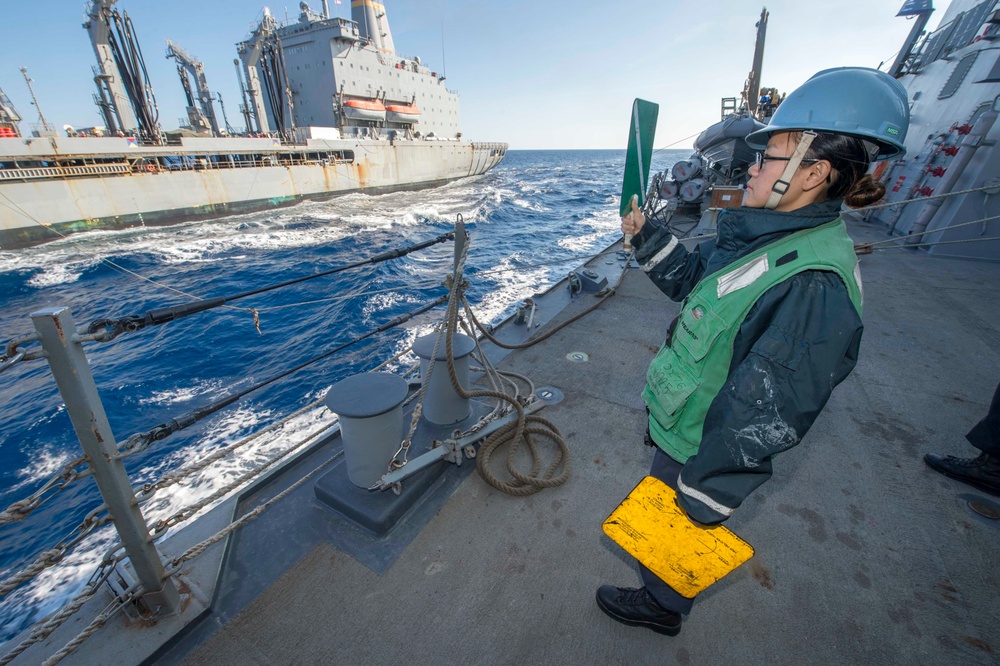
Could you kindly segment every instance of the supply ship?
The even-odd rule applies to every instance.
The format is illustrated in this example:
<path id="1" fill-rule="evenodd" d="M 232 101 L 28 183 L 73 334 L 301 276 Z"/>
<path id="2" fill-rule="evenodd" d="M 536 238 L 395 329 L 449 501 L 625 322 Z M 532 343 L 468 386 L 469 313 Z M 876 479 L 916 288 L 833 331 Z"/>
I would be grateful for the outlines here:
<path id="1" fill-rule="evenodd" d="M 95 100 L 106 125 L 83 136 L 71 127 L 65 137 L 44 122 L 31 136 L 21 136 L 18 112 L 5 96 L 0 99 L 0 243 L 2 250 L 23 247 L 79 231 L 181 222 L 290 204 L 305 199 L 353 192 L 380 193 L 431 186 L 487 172 L 504 158 L 507 144 L 464 141 L 460 130 L 458 95 L 444 86 L 445 77 L 422 64 L 420 58 L 397 55 L 384 7 L 374 2 L 352 2 L 352 20 L 331 16 L 326 1 L 320 14 L 301 2 L 298 21 L 281 26 L 266 7 L 258 24 L 236 50 L 246 133 L 234 137 L 218 119 L 202 64 L 168 39 L 168 55 L 177 59 L 188 102 L 188 124 L 177 132 L 163 132 L 131 20 L 112 6 L 117 0 L 91 0 L 85 26 L 97 57 Z"/>
<path id="2" fill-rule="evenodd" d="M 454 267 L 448 277 L 449 303 L 435 334 L 413 345 L 421 360 L 395 398 L 378 391 L 361 402 L 401 407 L 412 425 L 404 442 L 410 461 L 390 467 L 367 490 L 349 481 L 346 425 L 325 415 L 307 438 L 283 437 L 289 457 L 264 470 L 254 483 L 164 539 L 160 527 L 114 518 L 125 547 L 112 549 L 78 597 L 11 641 L 0 663 L 239 664 L 243 663 L 584 664 L 996 664 L 998 655 L 996 549 L 1000 512 L 997 500 L 927 469 L 920 458 L 929 450 L 960 454 L 969 449 L 961 436 L 983 416 L 1000 372 L 1000 265 L 991 197 L 998 171 L 996 129 L 974 130 L 992 112 L 1000 84 L 988 81 L 995 57 L 990 41 L 1000 20 L 992 2 L 953 0 L 936 30 L 924 35 L 931 2 L 907 2 L 904 9 L 919 9 L 911 37 L 893 67 L 914 101 L 907 157 L 886 167 L 881 177 L 931 188 L 846 218 L 865 277 L 865 335 L 857 368 L 838 388 L 802 444 L 776 458 L 774 479 L 751 496 L 726 524 L 756 548 L 752 559 L 703 593 L 679 635 L 671 638 L 612 622 L 593 603 L 598 584 L 638 585 L 633 560 L 601 534 L 600 523 L 645 474 L 651 455 L 641 442 L 646 417 L 640 393 L 647 364 L 663 340 L 663 327 L 678 311 L 615 244 L 546 292 L 534 295 L 498 327 L 480 326 L 462 301 L 462 258 L 470 251 L 461 220 L 456 221 Z M 706 229 L 681 241 L 693 248 L 739 190 L 741 145 L 727 136 L 651 183 L 648 210 L 679 230 Z M 196 313 L 196 305 L 152 311 L 147 317 L 83 327 L 70 337 L 66 307 L 33 314 L 38 333 L 11 340 L 1 364 L 4 382 L 45 351 L 60 384 L 89 374 L 82 346 Z M 106 419 L 67 400 L 67 411 L 78 411 L 80 442 L 103 445 L 108 460 L 167 436 L 194 416 L 177 418 L 135 440 L 109 441 Z M 472 385 L 508 394 L 506 411 L 479 397 L 434 396 L 452 415 L 432 420 L 419 414 L 434 373 L 456 373 L 466 386 L 463 370 L 473 372 Z M 506 458 L 515 478 L 501 481 L 488 461 L 516 422 L 536 439 Z M 946 191 L 928 158 L 958 158 L 968 148 L 977 148 Z M 133 490 L 125 480 L 118 510 L 134 514 L 165 479 Z M 33 502 L 82 476 L 78 468 L 7 511 L 29 513 Z M 539 410 L 564 446 L 537 453 L 543 424 L 522 419 Z M 700 176 L 702 196 L 678 203 L 668 178 L 684 184 Z M 945 202 L 921 229 L 922 211 L 936 196 Z M 38 556 L 38 569 L 62 553 L 63 542 Z M 5 577 L 3 590 L 15 589 L 31 571 Z M 879 217 L 902 209 L 894 225 Z M 972 229 L 969 239 L 943 236 Z"/>

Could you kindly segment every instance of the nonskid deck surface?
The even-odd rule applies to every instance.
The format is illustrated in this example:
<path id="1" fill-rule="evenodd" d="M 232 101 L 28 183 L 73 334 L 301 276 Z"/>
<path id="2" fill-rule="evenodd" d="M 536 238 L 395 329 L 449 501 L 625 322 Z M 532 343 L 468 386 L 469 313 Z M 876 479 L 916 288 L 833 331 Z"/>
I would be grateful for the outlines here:
<path id="1" fill-rule="evenodd" d="M 616 663 L 744 664 L 862 663 L 993 664 L 1000 658 L 995 629 L 1000 623 L 1000 585 L 995 566 L 1000 524 L 972 513 L 966 502 L 981 493 L 927 469 L 920 459 L 927 450 L 966 456 L 974 452 L 962 437 L 985 413 L 1000 372 L 1000 265 L 889 251 L 862 256 L 866 329 L 857 370 L 838 389 L 802 444 L 775 460 L 775 477 L 750 498 L 727 524 L 757 549 L 754 558 L 701 596 L 678 637 L 670 638 L 612 622 L 593 603 L 600 584 L 637 585 L 634 563 L 601 532 L 601 521 L 645 474 L 652 452 L 642 445 L 643 407 L 639 396 L 645 370 L 676 307 L 638 270 L 629 270 L 620 291 L 596 311 L 536 346 L 508 355 L 501 366 L 560 390 L 566 398 L 540 413 L 557 424 L 572 449 L 572 476 L 565 485 L 525 498 L 508 497 L 473 476 L 465 480 L 386 572 L 379 574 L 328 542 L 321 542 L 232 620 L 198 645 L 176 651 L 161 662 L 190 664 L 385 663 L 433 664 Z M 884 240 L 880 229 L 852 224 L 854 240 Z M 564 320 L 591 302 L 584 295 L 556 317 Z M 567 359 L 569 352 L 586 352 L 587 363 Z M 268 529 L 266 516 L 246 529 Z"/>

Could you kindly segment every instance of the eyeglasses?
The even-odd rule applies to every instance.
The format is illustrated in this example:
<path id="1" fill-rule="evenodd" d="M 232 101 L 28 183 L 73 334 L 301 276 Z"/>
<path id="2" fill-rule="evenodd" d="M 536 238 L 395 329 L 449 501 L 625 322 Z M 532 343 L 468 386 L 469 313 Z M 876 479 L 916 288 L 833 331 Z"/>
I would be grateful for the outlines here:
<path id="1" fill-rule="evenodd" d="M 766 152 L 755 152 L 755 164 L 758 169 L 760 169 L 765 161 L 790 161 L 793 157 L 780 157 L 767 155 Z M 802 159 L 801 163 L 810 163 L 820 161 L 817 159 Z"/>

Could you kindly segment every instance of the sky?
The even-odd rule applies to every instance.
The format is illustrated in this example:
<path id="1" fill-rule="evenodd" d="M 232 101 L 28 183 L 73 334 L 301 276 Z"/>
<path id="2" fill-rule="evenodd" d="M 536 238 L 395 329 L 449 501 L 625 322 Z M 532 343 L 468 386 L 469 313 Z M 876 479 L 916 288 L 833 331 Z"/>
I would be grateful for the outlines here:
<path id="1" fill-rule="evenodd" d="M 495 0 L 487 3 L 459 0 L 383 1 L 397 52 L 406 56 L 420 56 L 424 64 L 447 75 L 446 87 L 460 94 L 461 126 L 465 139 L 507 142 L 512 149 L 624 149 L 634 97 L 660 104 L 655 147 L 689 148 L 699 132 L 720 119 L 721 98 L 739 96 L 751 68 L 758 20 L 764 3 L 729 0 L 632 0 L 628 2 Z M 83 26 L 86 0 L 49 0 L 43 3 L 6 0 L 0 25 L 0 86 L 23 116 L 22 132 L 39 119 L 19 67 L 26 66 L 42 112 L 50 125 L 84 127 L 104 124 L 93 101 L 95 55 Z M 822 68 L 851 65 L 888 68 L 913 25 L 908 19 L 895 17 L 904 0 L 768 0 L 769 17 L 761 84 L 788 93 Z M 240 93 L 233 62 L 236 42 L 245 39 L 269 0 L 117 0 L 116 7 L 131 17 L 141 46 L 165 129 L 174 129 L 185 114 L 184 94 L 173 61 L 165 58 L 167 38 L 204 63 L 209 87 L 222 95 L 230 124 L 241 128 Z M 270 0 L 272 15 L 295 22 L 299 13 L 297 0 Z M 332 14 L 350 18 L 350 0 L 328 0 Z M 951 0 L 937 0 L 928 28 L 936 28 Z M 321 12 L 322 0 L 312 0 L 311 9 Z"/>

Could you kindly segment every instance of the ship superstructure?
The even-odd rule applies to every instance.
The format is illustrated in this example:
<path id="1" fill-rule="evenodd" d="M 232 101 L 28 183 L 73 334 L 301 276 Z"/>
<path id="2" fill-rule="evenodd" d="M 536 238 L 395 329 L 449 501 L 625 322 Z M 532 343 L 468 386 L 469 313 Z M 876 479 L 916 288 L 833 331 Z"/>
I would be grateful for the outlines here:
<path id="1" fill-rule="evenodd" d="M 996 122 L 1000 108 L 1000 59 L 995 45 L 1000 38 L 1000 10 L 994 0 L 952 0 L 935 31 L 925 35 L 913 35 L 901 51 L 893 70 L 908 91 L 912 118 L 906 140 L 907 156 L 873 172 L 887 185 L 886 203 L 897 204 L 870 212 L 867 219 L 885 224 L 894 236 L 908 236 L 907 243 L 938 255 L 1000 260 L 1000 226 L 996 197 L 1000 190 L 1000 151 L 995 150 L 1000 128 Z M 910 0 L 899 13 L 924 22 L 933 10 L 930 0 Z M 923 200 L 919 203 L 902 204 L 914 200 Z"/>
<path id="2" fill-rule="evenodd" d="M 1000 217 L 995 199 L 1000 192 L 1000 152 L 994 148 L 1000 135 L 1000 61 L 995 43 L 1000 39 L 1000 9 L 994 0 L 953 0 L 935 30 L 929 33 L 924 30 L 934 9 L 931 0 L 908 0 L 897 15 L 914 21 L 911 32 L 888 71 L 901 82 L 909 94 L 911 118 L 904 157 L 874 165 L 871 174 L 886 185 L 886 197 L 879 205 L 864 212 L 865 219 L 885 225 L 891 236 L 903 237 L 906 244 L 933 254 L 1000 260 Z M 737 109 L 736 98 L 723 98 L 723 119 L 697 137 L 694 155 L 651 179 L 650 212 L 662 222 L 670 225 L 686 216 L 700 216 L 697 231 L 713 233 L 718 213 L 726 207 L 739 206 L 754 154 L 742 138 L 764 125 L 782 97 L 776 90 L 764 88 L 759 96 L 745 92 L 742 106 Z M 767 18 L 766 8 L 758 25 L 758 42 L 747 90 L 755 90 Z"/>
<path id="3" fill-rule="evenodd" d="M 351 20 L 314 13 L 304 1 L 297 22 L 280 27 L 267 11 L 250 36 L 238 45 L 255 129 L 263 134 L 275 131 L 290 137 L 297 128 L 336 127 L 344 136 L 431 137 L 460 139 L 458 95 L 444 86 L 445 76 L 423 65 L 419 57 L 407 57 L 396 54 L 384 7 L 376 3 L 354 3 Z"/>
<path id="4" fill-rule="evenodd" d="M 298 22 L 281 26 L 265 7 L 253 32 L 237 45 L 237 70 L 244 99 L 241 107 L 248 133 L 236 138 L 219 126 L 202 64 L 168 39 L 168 56 L 177 59 L 188 102 L 185 130 L 165 133 L 129 17 L 113 7 L 116 0 L 92 0 L 85 25 L 99 63 L 94 71 L 97 103 L 107 127 L 86 134 L 0 139 L 0 191 L 9 204 L 0 209 L 0 248 L 9 249 L 47 241 L 75 231 L 179 222 L 288 204 L 302 199 L 351 192 L 379 193 L 430 186 L 488 171 L 505 157 L 507 144 L 463 141 L 459 129 L 458 96 L 444 87 L 444 77 L 422 65 L 419 59 L 396 55 L 383 5 L 369 2 L 354 3 L 351 20 L 315 13 L 303 1 Z"/>

